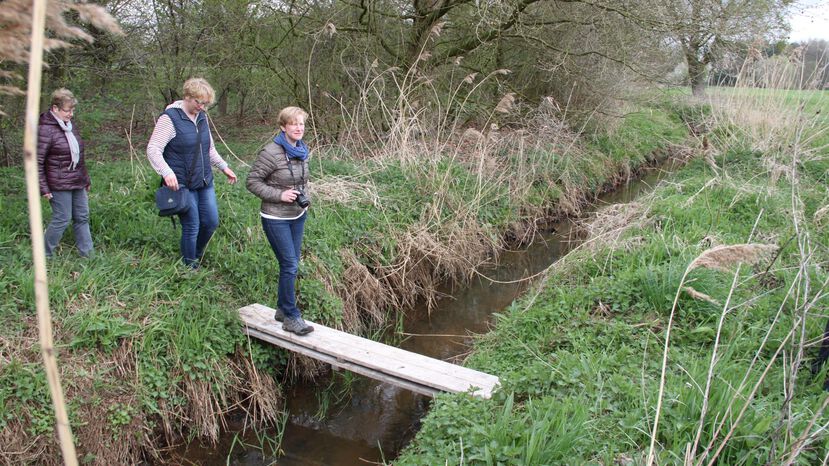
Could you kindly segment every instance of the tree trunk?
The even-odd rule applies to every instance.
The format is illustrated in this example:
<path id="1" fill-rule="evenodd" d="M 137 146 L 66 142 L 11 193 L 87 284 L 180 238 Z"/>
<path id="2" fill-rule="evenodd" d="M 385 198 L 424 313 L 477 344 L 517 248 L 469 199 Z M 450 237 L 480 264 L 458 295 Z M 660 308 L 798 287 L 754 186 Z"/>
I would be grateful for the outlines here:
<path id="1" fill-rule="evenodd" d="M 217 104 L 219 116 L 223 117 L 227 115 L 228 97 L 229 90 L 229 86 L 226 86 L 221 92 L 218 98 Z"/>
<path id="2" fill-rule="evenodd" d="M 697 58 L 696 53 L 692 52 L 686 52 L 686 60 L 688 67 L 688 72 L 690 84 L 693 96 L 698 97 L 704 96 L 705 92 L 707 76 L 707 67 L 705 63 Z"/>
<path id="3" fill-rule="evenodd" d="M 238 117 L 241 122 L 242 119 L 245 115 L 245 102 L 247 94 L 247 92 L 245 91 L 240 91 L 239 94 L 239 115 Z"/>

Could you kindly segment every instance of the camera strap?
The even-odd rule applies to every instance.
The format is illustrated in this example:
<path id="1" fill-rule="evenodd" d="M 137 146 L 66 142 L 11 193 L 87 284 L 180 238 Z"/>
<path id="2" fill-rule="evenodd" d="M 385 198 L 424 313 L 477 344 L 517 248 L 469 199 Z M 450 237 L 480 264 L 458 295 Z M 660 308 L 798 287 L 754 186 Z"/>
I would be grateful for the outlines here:
<path id="1" fill-rule="evenodd" d="M 297 186 L 292 166 L 291 160 L 286 151 L 285 155 L 287 164 L 295 189 Z M 305 187 L 305 165 L 304 161 L 301 161 L 301 165 L 302 169 L 301 176 L 302 186 Z"/>

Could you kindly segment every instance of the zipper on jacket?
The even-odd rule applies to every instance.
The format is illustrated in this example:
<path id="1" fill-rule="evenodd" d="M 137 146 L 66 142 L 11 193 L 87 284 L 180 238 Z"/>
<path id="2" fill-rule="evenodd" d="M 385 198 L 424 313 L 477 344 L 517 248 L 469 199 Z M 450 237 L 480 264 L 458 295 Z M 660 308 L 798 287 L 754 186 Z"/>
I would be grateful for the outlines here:
<path id="1" fill-rule="evenodd" d="M 201 171 L 203 183 L 206 188 L 206 177 L 204 173 L 204 167 L 202 146 L 201 141 L 199 128 L 198 123 L 198 114 L 194 123 L 197 136 L 198 148 L 198 153 L 197 155 L 199 159 L 199 163 Z"/>

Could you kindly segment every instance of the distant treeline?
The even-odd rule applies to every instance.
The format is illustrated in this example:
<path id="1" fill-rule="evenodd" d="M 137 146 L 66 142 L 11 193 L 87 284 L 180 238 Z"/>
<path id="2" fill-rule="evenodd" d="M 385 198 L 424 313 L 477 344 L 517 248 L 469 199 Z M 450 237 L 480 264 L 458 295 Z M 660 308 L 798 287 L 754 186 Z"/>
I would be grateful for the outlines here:
<path id="1" fill-rule="evenodd" d="M 829 41 L 823 40 L 809 40 L 811 41 L 790 43 L 780 42 L 760 50 L 745 49 L 742 53 L 735 52 L 732 57 L 718 61 L 710 72 L 708 79 L 708 85 L 725 86 L 743 85 L 753 87 L 783 87 L 804 90 L 829 90 Z"/>
<path id="2" fill-rule="evenodd" d="M 315 135 L 333 143 L 358 130 L 365 140 L 376 139 L 403 125 L 455 127 L 521 125 L 525 114 L 545 104 L 572 121 L 594 126 L 604 116 L 619 115 L 618 103 L 640 89 L 657 85 L 684 85 L 701 95 L 713 68 L 713 82 L 724 82 L 740 70 L 738 59 L 785 36 L 785 0 L 755 2 L 705 0 L 691 3 L 683 0 L 629 2 L 622 0 L 579 1 L 501 0 L 482 2 L 467 0 L 378 0 L 374 1 L 312 0 L 261 2 L 250 0 L 101 0 L 102 4 L 123 31 L 123 35 L 109 33 L 101 20 L 94 21 L 78 3 L 56 2 L 51 9 L 69 25 L 53 26 L 46 34 L 74 44 L 66 49 L 54 44 L 47 54 L 43 96 L 63 85 L 80 97 L 79 118 L 121 138 L 128 129 L 135 135 L 148 128 L 164 105 L 180 97 L 181 82 L 192 76 L 206 77 L 218 91 L 212 115 L 238 127 L 252 120 L 268 122 L 275 111 L 288 104 L 310 109 Z M 24 97 L 2 94 L 11 87 L 24 88 L 26 34 L 11 35 L 11 31 L 25 31 L 27 18 L 16 13 L 27 5 L 21 0 L 9 0 L 0 4 L 0 12 L 17 8 L 0 32 L 0 112 L 0 163 L 17 163 Z M 493 109 L 506 97 L 515 104 L 511 113 L 492 118 Z"/>

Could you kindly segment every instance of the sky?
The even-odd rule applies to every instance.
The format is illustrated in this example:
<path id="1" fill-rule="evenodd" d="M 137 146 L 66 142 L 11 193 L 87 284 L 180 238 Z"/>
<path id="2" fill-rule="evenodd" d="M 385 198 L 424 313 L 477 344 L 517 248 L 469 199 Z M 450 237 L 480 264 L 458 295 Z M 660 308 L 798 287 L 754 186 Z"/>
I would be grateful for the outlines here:
<path id="1" fill-rule="evenodd" d="M 803 41 L 810 39 L 820 39 L 829 40 L 829 0 L 801 0 L 791 10 L 789 17 L 789 22 L 791 26 L 790 42 Z"/>

